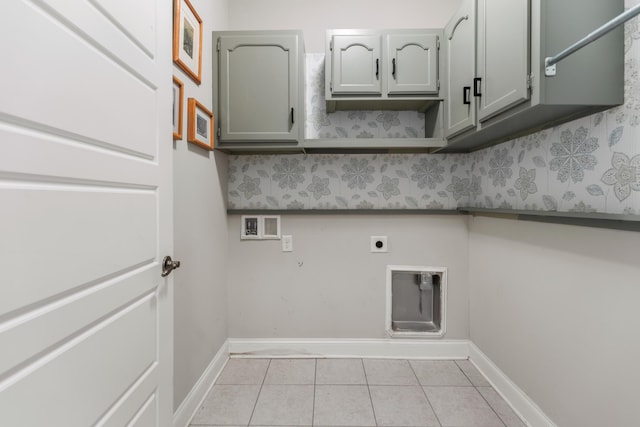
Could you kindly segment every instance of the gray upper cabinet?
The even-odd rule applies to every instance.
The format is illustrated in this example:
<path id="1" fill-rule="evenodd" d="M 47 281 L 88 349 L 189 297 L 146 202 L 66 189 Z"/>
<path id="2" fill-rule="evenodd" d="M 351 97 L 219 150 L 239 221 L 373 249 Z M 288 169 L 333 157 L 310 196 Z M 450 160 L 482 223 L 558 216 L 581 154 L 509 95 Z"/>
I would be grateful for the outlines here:
<path id="1" fill-rule="evenodd" d="M 218 128 L 218 148 L 237 149 L 291 148 L 297 146 L 303 139 L 303 58 L 302 35 L 299 31 L 269 31 L 253 32 L 214 32 L 214 39 L 218 52 L 214 65 L 214 73 L 217 77 L 218 85 L 214 84 L 214 98 L 219 102 L 216 117 Z"/>
<path id="2" fill-rule="evenodd" d="M 444 31 L 444 42 L 447 53 L 447 93 L 446 136 L 450 137 L 466 130 L 475 128 L 478 120 L 483 121 L 507 109 L 528 99 L 530 92 L 528 87 L 529 65 L 529 0 L 463 0 L 459 9 L 450 20 Z"/>
<path id="3" fill-rule="evenodd" d="M 447 78 L 445 108 L 445 135 L 448 143 L 442 152 L 462 152 L 475 150 L 622 104 L 624 96 L 624 56 L 623 29 L 619 28 L 575 53 L 558 64 L 557 76 L 545 76 L 545 58 L 556 54 L 624 11 L 623 0 L 463 0 L 460 8 L 445 28 L 444 53 Z"/>
<path id="4" fill-rule="evenodd" d="M 477 72 L 474 84 L 474 93 L 478 98 L 478 119 L 482 121 L 511 106 L 523 102 L 529 98 L 528 80 L 529 72 L 529 0 L 478 0 L 477 5 L 477 54 Z"/>
<path id="5" fill-rule="evenodd" d="M 392 33 L 386 35 L 387 59 L 386 64 L 388 80 L 387 91 L 388 95 L 419 94 L 438 94 L 438 35 L 431 33 L 414 34 Z"/>
<path id="6" fill-rule="evenodd" d="M 475 0 L 463 0 L 461 7 L 451 19 L 445 28 L 443 36 L 444 49 L 447 53 L 446 58 L 447 63 L 448 77 L 445 90 L 446 94 L 445 135 L 448 137 L 476 127 L 476 108 L 472 93 L 472 83 L 475 76 L 475 59 L 476 55 L 475 44 L 476 25 Z"/>
<path id="7" fill-rule="evenodd" d="M 426 110 L 439 95 L 440 76 L 439 43 L 442 33 L 441 29 L 430 29 L 420 30 L 409 29 L 405 30 L 328 30 L 325 71 L 325 95 L 328 113 L 337 109 L 370 110 L 374 109 L 387 110 Z"/>
<path id="8" fill-rule="evenodd" d="M 382 87 L 380 75 L 381 47 L 381 35 L 351 35 L 335 34 L 332 39 L 333 60 L 331 73 L 333 77 L 332 84 L 332 93 L 356 95 L 361 94 L 382 94 Z"/>

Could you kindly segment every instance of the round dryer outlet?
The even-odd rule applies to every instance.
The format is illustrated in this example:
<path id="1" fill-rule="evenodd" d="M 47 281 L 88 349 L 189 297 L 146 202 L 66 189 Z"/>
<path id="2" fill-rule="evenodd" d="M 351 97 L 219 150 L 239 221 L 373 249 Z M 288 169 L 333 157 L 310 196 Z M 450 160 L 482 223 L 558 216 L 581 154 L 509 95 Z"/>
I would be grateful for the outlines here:
<path id="1" fill-rule="evenodd" d="M 371 236 L 370 249 L 371 252 L 376 253 L 384 253 L 388 252 L 388 247 L 387 236 Z"/>

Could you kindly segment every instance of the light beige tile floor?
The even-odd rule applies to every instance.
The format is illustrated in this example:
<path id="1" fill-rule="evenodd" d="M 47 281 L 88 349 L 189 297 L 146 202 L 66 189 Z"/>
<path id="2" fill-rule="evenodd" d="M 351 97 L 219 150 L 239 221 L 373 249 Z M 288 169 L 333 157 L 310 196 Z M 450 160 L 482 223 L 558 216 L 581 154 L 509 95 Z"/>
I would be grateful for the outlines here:
<path id="1" fill-rule="evenodd" d="M 191 426 L 226 427 L 253 426 L 257 427 L 276 426 L 301 427 L 305 426 L 342 427 L 396 426 L 405 427 L 524 427 L 523 423 L 470 361 L 438 361 L 371 359 L 230 359 L 201 407 L 193 418 Z"/>

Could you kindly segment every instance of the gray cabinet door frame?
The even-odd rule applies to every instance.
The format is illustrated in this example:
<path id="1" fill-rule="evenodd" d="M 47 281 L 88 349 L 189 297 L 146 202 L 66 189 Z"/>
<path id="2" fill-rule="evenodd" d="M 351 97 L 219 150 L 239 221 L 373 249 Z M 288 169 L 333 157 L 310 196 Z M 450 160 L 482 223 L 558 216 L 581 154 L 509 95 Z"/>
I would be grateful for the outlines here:
<path id="1" fill-rule="evenodd" d="M 447 63 L 446 67 L 448 76 L 446 83 L 446 109 L 445 136 L 449 137 L 475 127 L 476 123 L 476 103 L 474 99 L 472 89 L 476 63 L 476 51 L 475 47 L 476 35 L 476 0 L 463 0 L 460 8 L 445 27 L 443 40 Z"/>
<path id="2" fill-rule="evenodd" d="M 219 113 L 220 141 L 256 141 L 295 142 L 299 140 L 300 128 L 303 117 L 299 102 L 299 73 L 300 37 L 296 35 L 222 35 L 220 39 L 219 64 Z"/>
<path id="3" fill-rule="evenodd" d="M 340 94 L 382 94 L 382 86 L 381 39 L 380 35 L 333 35 L 332 40 L 332 92 Z"/>
<path id="4" fill-rule="evenodd" d="M 386 42 L 387 54 L 385 59 L 386 63 L 386 73 L 388 86 L 387 94 L 437 94 L 439 89 L 438 84 L 438 35 L 431 33 L 418 34 L 412 33 L 407 34 L 399 33 L 394 33 L 386 35 Z"/>
<path id="5" fill-rule="evenodd" d="M 510 107 L 525 101 L 530 98 L 528 82 L 530 64 L 530 5 L 529 0 L 477 0 L 478 7 L 477 12 L 477 49 L 477 86 L 481 95 L 478 97 L 478 119 L 483 121 Z"/>

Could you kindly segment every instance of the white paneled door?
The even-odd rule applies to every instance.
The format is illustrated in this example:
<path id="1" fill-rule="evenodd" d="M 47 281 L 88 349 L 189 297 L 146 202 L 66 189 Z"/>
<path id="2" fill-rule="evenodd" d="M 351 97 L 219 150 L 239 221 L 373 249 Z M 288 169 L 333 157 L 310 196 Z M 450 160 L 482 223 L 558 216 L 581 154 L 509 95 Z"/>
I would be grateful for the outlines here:
<path id="1" fill-rule="evenodd" d="M 169 426 L 172 415 L 172 278 L 161 278 L 160 260 L 172 250 L 171 127 L 171 1 L 141 0 L 14 0 L 4 3 L 0 19 L 0 279 L 0 426 Z"/>

